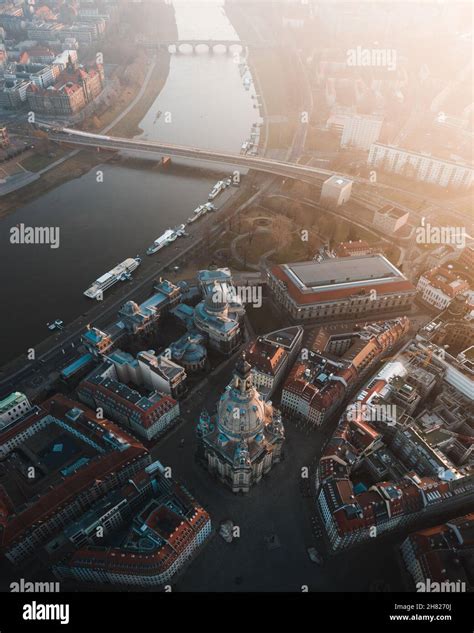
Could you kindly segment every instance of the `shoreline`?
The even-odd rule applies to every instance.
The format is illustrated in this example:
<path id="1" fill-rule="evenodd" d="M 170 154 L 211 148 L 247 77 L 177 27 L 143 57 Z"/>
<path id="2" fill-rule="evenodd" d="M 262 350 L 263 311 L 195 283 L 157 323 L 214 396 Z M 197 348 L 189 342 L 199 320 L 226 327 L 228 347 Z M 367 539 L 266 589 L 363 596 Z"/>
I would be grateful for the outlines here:
<path id="1" fill-rule="evenodd" d="M 12 215 L 22 207 L 54 189 L 68 182 L 81 177 L 99 165 L 108 163 L 115 155 L 108 153 L 95 154 L 87 150 L 80 150 L 59 165 L 41 175 L 39 179 L 20 188 L 0 198 L 0 220 Z M 157 98 L 165 85 L 169 76 L 171 55 L 167 53 L 160 53 L 155 60 L 155 67 L 152 72 L 145 92 L 127 115 L 121 120 L 122 114 L 140 92 L 140 87 L 116 114 L 115 118 L 111 120 L 106 111 L 100 120 L 100 132 L 109 127 L 110 132 L 129 138 L 139 135 L 142 131 L 139 125 L 146 113 Z M 173 11 L 161 11 L 164 23 L 161 27 L 172 36 L 177 37 L 177 27 Z M 168 19 L 172 14 L 172 20 Z"/>
<path id="2" fill-rule="evenodd" d="M 257 65 L 253 56 L 258 54 L 249 47 L 245 60 L 251 75 L 254 87 L 257 94 L 259 94 L 262 101 L 262 106 L 259 110 L 259 114 L 263 121 L 262 127 L 260 129 L 260 136 L 258 146 L 258 151 L 263 156 L 267 154 L 268 142 L 269 137 L 268 130 L 268 110 L 264 94 L 262 90 L 262 82 L 257 70 Z M 251 35 L 251 29 L 245 28 L 247 24 L 246 20 L 242 20 L 240 14 L 241 8 L 225 2 L 223 7 L 226 17 L 237 35 L 240 41 L 247 41 Z"/>
<path id="3" fill-rule="evenodd" d="M 115 153 L 102 153 L 98 154 L 85 150 L 80 150 L 77 154 L 43 176 L 42 182 L 38 181 L 36 191 L 32 191 L 34 184 L 29 190 L 30 194 L 29 199 L 33 200 L 61 184 L 82 176 L 99 164 L 114 164 L 120 166 L 143 169 L 144 165 L 147 170 L 164 170 L 158 161 L 146 161 L 147 167 L 138 159 L 131 157 L 122 157 Z M 171 55 L 167 53 L 160 58 L 162 62 L 156 70 L 157 74 L 155 79 L 157 83 L 150 87 L 128 114 L 114 125 L 108 127 L 111 133 L 131 136 L 140 132 L 138 125 L 160 93 L 169 75 Z M 222 173 L 218 166 L 205 168 L 183 165 L 171 165 L 167 170 L 173 172 L 186 172 L 188 176 L 202 177 L 203 173 L 220 178 Z M 18 354 L 2 363 L 2 378 L 10 373 L 7 369 L 24 364 L 24 354 Z M 225 203 L 225 213 L 233 213 L 238 205 L 242 196 L 236 193 L 229 202 Z M 50 347 L 54 339 L 50 335 L 33 345 L 37 351 Z M 137 277 L 138 281 L 145 276 L 147 266 L 142 269 Z M 248 176 L 250 183 L 256 175 L 250 171 Z M 87 313 L 95 310 L 92 304 Z M 68 327 L 74 327 L 75 319 Z M 185 257 L 186 262 L 189 266 L 189 258 Z M 213 232 L 210 225 L 207 232 Z M 93 315 L 87 314 L 88 318 Z"/>
<path id="4" fill-rule="evenodd" d="M 58 354 L 57 348 L 69 346 L 69 340 L 77 337 L 76 331 L 83 330 L 87 323 L 93 323 L 97 327 L 101 327 L 112 318 L 119 306 L 123 304 L 129 296 L 141 302 L 149 296 L 154 280 L 162 274 L 167 274 L 172 281 L 176 281 L 170 267 L 178 263 L 182 269 L 186 268 L 192 260 L 199 260 L 206 251 L 202 245 L 216 244 L 222 231 L 226 226 L 226 222 L 241 209 L 245 208 L 256 194 L 252 192 L 251 179 L 247 184 L 236 190 L 231 197 L 224 202 L 219 210 L 221 214 L 218 223 L 209 218 L 194 226 L 195 239 L 179 252 L 169 251 L 166 261 L 146 258 L 134 278 L 136 283 L 133 288 L 127 286 L 119 287 L 101 303 L 92 302 L 86 313 L 79 315 L 61 331 L 52 333 L 31 347 L 35 350 L 35 358 L 31 361 L 27 360 L 26 352 L 21 353 L 8 360 L 4 361 L 0 367 L 0 394 L 4 392 L 6 383 L 11 380 L 8 376 L 25 370 L 28 363 L 32 361 L 37 368 L 38 360 L 50 356 L 49 362 Z M 31 396 L 36 387 L 24 386 L 24 378 L 19 378 L 15 383 Z M 41 393 L 49 389 L 47 384 L 38 389 Z"/>

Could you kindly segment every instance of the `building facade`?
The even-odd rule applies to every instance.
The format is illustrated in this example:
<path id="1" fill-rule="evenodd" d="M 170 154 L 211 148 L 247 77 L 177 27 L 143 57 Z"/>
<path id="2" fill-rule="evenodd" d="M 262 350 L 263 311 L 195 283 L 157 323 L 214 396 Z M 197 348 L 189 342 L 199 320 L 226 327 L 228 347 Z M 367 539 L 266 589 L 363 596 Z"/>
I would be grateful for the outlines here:
<path id="1" fill-rule="evenodd" d="M 281 458 L 284 435 L 280 412 L 267 402 L 253 385 L 251 367 L 243 355 L 237 364 L 232 382 L 228 385 L 217 406 L 216 416 L 211 416 L 204 410 L 197 425 L 198 456 L 207 469 L 234 492 L 248 492 L 251 486 L 259 482 Z"/>
<path id="2" fill-rule="evenodd" d="M 101 366 L 80 383 L 77 392 L 79 399 L 93 409 L 136 434 L 140 437 L 150 441 L 167 430 L 180 415 L 179 403 L 170 396 L 155 391 L 148 395 L 143 395 L 117 380 L 113 365 L 109 361 Z"/>
<path id="3" fill-rule="evenodd" d="M 373 221 L 374 227 L 380 229 L 385 233 L 390 235 L 396 232 L 406 224 L 409 218 L 409 213 L 390 205 L 387 205 L 375 211 Z"/>
<path id="4" fill-rule="evenodd" d="M 65 70 L 58 75 L 54 84 L 45 89 L 33 83 L 28 87 L 27 94 L 29 107 L 34 111 L 51 116 L 71 116 L 79 112 L 100 95 L 105 86 L 105 77 L 102 65 L 96 65 L 87 69 L 77 66 L 70 60 Z"/>
<path id="5" fill-rule="evenodd" d="M 247 347 L 246 357 L 247 361 L 252 367 L 252 376 L 253 384 L 266 400 L 268 400 L 280 383 L 287 367 L 288 359 L 288 354 L 282 347 L 276 346 L 264 340 L 262 336 Z"/>
<path id="6" fill-rule="evenodd" d="M 126 587 L 160 588 L 169 583 L 196 554 L 211 534 L 212 528 L 210 516 L 185 488 L 177 484 L 167 475 L 166 470 L 159 461 L 155 461 L 130 479 L 127 483 L 93 506 L 86 515 L 68 527 L 61 539 L 57 539 L 50 544 L 50 550 L 60 551 L 52 570 L 58 579 Z M 72 545 L 74 549 L 72 555 L 60 555 Z M 95 538 L 99 525 L 102 529 L 102 538 Z M 121 531 L 123 536 L 118 540 L 114 535 Z"/>
<path id="7" fill-rule="evenodd" d="M 276 302 L 296 321 L 326 318 L 340 319 L 355 316 L 367 315 L 371 313 L 385 313 L 410 310 L 416 290 L 403 274 L 382 255 L 377 255 L 333 258 L 319 262 L 303 262 L 274 266 L 267 272 L 268 286 Z"/>
<path id="8" fill-rule="evenodd" d="M 334 208 L 342 205 L 350 199 L 352 187 L 352 181 L 346 178 L 334 175 L 327 179 L 323 184 L 320 197 L 320 204 L 329 208 Z"/>
<path id="9" fill-rule="evenodd" d="M 440 310 L 446 309 L 454 298 L 454 297 L 467 291 L 470 289 L 469 283 L 455 274 L 447 268 L 438 267 L 422 274 L 419 279 L 417 285 L 417 290 L 422 300 Z"/>
<path id="10" fill-rule="evenodd" d="M 140 442 L 107 419 L 97 419 L 94 413 L 82 405 L 57 394 L 16 423 L 0 432 L 0 456 L 9 463 L 8 476 L 3 478 L 0 490 L 0 551 L 13 565 L 20 565 L 34 557 L 41 556 L 43 546 L 73 520 L 79 518 L 90 505 L 116 486 L 127 482 L 129 478 L 151 461 L 149 453 Z M 39 461 L 43 464 L 38 472 Z"/>
<path id="11" fill-rule="evenodd" d="M 441 187 L 462 190 L 467 190 L 472 186 L 474 171 L 473 167 L 467 164 L 443 159 L 393 146 L 374 143 L 370 148 L 368 166 L 378 167 L 386 171 L 402 175 L 419 181 L 436 185 Z"/>
<path id="12" fill-rule="evenodd" d="M 343 127 L 341 139 L 341 147 L 354 147 L 363 150 L 369 150 L 370 146 L 378 140 L 381 130 L 383 121 L 382 117 L 367 115 L 351 115 L 344 117 Z"/>
<path id="13" fill-rule="evenodd" d="M 281 405 L 283 411 L 298 420 L 304 420 L 317 427 L 324 423 L 356 386 L 372 367 L 409 332 L 409 320 L 405 317 L 391 321 L 374 323 L 366 326 L 360 331 L 338 336 L 330 337 L 323 352 L 309 352 L 305 359 L 301 358 L 293 366 L 282 390 Z"/>
<path id="14" fill-rule="evenodd" d="M 31 405 L 26 395 L 19 392 L 14 392 L 4 399 L 0 401 L 0 429 L 6 427 L 25 415 L 31 408 Z"/>

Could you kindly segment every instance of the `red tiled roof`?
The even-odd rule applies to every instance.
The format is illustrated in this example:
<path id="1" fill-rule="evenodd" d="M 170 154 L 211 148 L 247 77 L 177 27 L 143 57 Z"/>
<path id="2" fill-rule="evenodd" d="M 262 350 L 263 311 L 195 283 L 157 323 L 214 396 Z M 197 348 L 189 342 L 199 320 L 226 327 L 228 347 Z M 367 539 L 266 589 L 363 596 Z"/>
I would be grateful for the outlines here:
<path id="1" fill-rule="evenodd" d="M 254 367 L 269 374 L 274 375 L 283 360 L 285 356 L 285 351 L 283 348 L 274 346 L 261 340 L 258 340 L 251 343 L 246 353 L 246 360 Z"/>
<path id="2" fill-rule="evenodd" d="M 133 553 L 117 548 L 84 548 L 75 552 L 68 563 L 70 567 L 80 567 L 104 569 L 118 573 L 157 575 L 169 568 L 195 537 L 196 531 L 200 529 L 209 518 L 208 513 L 201 507 L 196 507 L 194 516 L 189 521 L 185 520 L 177 527 L 168 540 L 162 547 L 149 554 Z"/>
<path id="3" fill-rule="evenodd" d="M 62 506 L 68 503 L 97 480 L 103 479 L 117 471 L 133 460 L 143 455 L 147 452 L 142 444 L 108 420 L 97 420 L 91 411 L 84 409 L 74 402 L 57 393 L 42 405 L 43 413 L 37 416 L 31 416 L 14 427 L 14 435 L 20 432 L 49 413 L 55 416 L 54 409 L 58 406 L 66 411 L 72 408 L 81 408 L 87 419 L 102 427 L 104 431 L 110 431 L 130 445 L 124 451 L 113 450 L 105 454 L 101 454 L 57 484 L 54 488 L 50 489 L 20 513 L 12 516 L 0 536 L 2 547 L 6 547 L 21 538 L 22 534 L 36 523 L 40 521 L 44 521 Z M 0 444 L 3 441 L 5 434 L 0 434 Z M 86 432 L 86 427 L 82 426 L 81 430 Z M 89 432 L 94 435 L 93 429 Z M 8 436 L 12 436 L 11 431 Z"/>
<path id="4" fill-rule="evenodd" d="M 469 283 L 455 274 L 447 268 L 437 267 L 425 272 L 422 276 L 428 281 L 430 285 L 440 290 L 449 297 L 453 297 L 462 292 L 464 292 L 470 288 Z M 458 281 L 459 283 L 454 286 L 453 284 Z"/>

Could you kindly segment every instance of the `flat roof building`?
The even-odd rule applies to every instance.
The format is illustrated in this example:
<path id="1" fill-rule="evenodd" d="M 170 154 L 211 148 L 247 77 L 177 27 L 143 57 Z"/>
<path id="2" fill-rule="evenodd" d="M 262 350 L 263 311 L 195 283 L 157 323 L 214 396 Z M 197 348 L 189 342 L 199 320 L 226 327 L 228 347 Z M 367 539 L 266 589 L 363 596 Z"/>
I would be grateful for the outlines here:
<path id="1" fill-rule="evenodd" d="M 373 221 L 374 227 L 379 228 L 386 233 L 390 234 L 394 233 L 407 223 L 409 216 L 409 212 L 390 205 L 387 205 L 375 211 Z"/>
<path id="2" fill-rule="evenodd" d="M 383 118 L 375 115 L 353 115 L 344 117 L 344 121 L 341 139 L 341 147 L 353 147 L 364 150 L 368 150 L 372 144 L 378 140 L 382 128 Z"/>
<path id="3" fill-rule="evenodd" d="M 349 200 L 350 198 L 352 186 L 352 181 L 344 177 L 335 175 L 328 178 L 323 184 L 320 199 L 320 204 L 329 207 L 335 207 L 340 206 Z"/>
<path id="4" fill-rule="evenodd" d="M 268 285 L 276 301 L 297 321 L 333 316 L 361 315 L 376 312 L 394 312 L 404 305 L 408 310 L 415 292 L 414 287 L 401 272 L 382 255 L 376 255 L 333 258 L 319 262 L 311 261 L 277 265 L 268 272 Z"/>

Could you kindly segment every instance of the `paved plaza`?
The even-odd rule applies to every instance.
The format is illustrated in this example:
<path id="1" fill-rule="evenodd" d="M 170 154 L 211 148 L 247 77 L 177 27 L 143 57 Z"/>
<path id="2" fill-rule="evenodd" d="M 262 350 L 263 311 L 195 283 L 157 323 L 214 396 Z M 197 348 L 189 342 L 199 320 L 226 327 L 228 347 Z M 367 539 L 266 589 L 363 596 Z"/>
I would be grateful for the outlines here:
<path id="1" fill-rule="evenodd" d="M 172 468 L 172 476 L 187 486 L 190 491 L 209 512 L 216 532 L 208 543 L 178 579 L 173 588 L 177 591 L 304 591 L 302 587 L 307 586 L 309 591 L 348 591 L 367 590 L 375 578 L 384 578 L 394 590 L 400 581 L 393 551 L 386 543 L 380 548 L 375 543 L 329 558 L 321 541 L 316 538 L 317 527 L 313 529 L 314 497 L 307 497 L 308 487 L 301 484 L 301 468 L 309 465 L 320 452 L 323 434 L 287 421 L 284 461 L 276 465 L 248 495 L 234 494 L 211 476 L 195 459 L 196 441 L 195 428 L 203 401 L 210 412 L 231 377 L 233 366 L 231 361 L 224 370 L 215 376 L 209 376 L 207 384 L 187 402 L 182 405 L 184 422 L 161 441 L 153 451 L 153 455 Z M 240 537 L 227 544 L 217 533 L 221 520 L 231 519 L 240 529 Z M 306 549 L 315 545 L 325 556 L 325 564 L 321 567 L 310 561 Z"/>

